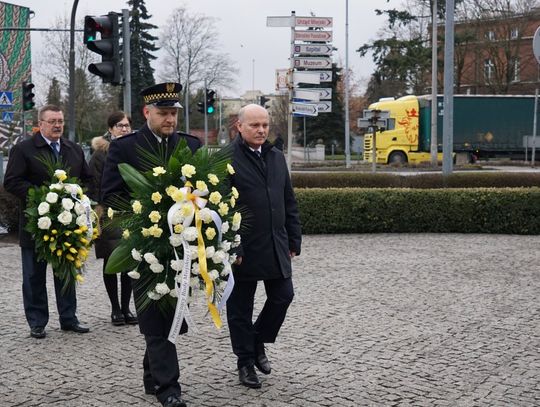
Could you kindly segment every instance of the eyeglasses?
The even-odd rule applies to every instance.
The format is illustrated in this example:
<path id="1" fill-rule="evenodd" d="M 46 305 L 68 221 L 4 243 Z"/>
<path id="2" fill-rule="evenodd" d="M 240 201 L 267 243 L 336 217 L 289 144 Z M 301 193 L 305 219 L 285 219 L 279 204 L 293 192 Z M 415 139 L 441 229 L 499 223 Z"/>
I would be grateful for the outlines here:
<path id="1" fill-rule="evenodd" d="M 64 124 L 64 120 L 62 119 L 59 119 L 55 120 L 46 120 L 48 121 L 42 120 L 43 121 L 48 124 L 52 126 L 55 125 L 62 125 Z"/>
<path id="2" fill-rule="evenodd" d="M 124 124 L 118 123 L 114 126 L 118 129 L 130 129 L 131 127 L 131 125 L 129 124 Z"/>

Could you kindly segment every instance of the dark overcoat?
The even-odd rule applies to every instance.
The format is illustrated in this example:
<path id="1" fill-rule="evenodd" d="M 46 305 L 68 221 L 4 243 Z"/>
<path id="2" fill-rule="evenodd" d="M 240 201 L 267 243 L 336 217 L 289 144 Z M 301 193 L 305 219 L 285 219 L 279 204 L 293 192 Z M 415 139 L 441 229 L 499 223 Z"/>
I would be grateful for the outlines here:
<path id="1" fill-rule="evenodd" d="M 11 149 L 4 179 L 4 186 L 6 190 L 20 199 L 19 239 L 21 247 L 34 248 L 33 237 L 24 229 L 26 224 L 26 217 L 24 213 L 29 188 L 42 185 L 51 181 L 51 175 L 44 164 L 38 160 L 38 157 L 46 157 L 50 160 L 54 159 L 54 154 L 51 148 L 40 133 L 36 133 L 31 137 L 17 144 Z M 91 175 L 81 147 L 68 139 L 60 138 L 60 157 L 62 164 L 62 168 L 68 172 L 69 176 L 77 177 L 81 183 L 83 187 L 89 187 L 91 183 Z"/>
<path id="2" fill-rule="evenodd" d="M 118 164 L 127 163 L 141 171 L 148 170 L 138 152 L 140 148 L 156 153 L 160 150 L 159 143 L 146 124 L 139 131 L 126 135 L 111 142 L 105 163 L 101 187 L 102 197 L 101 201 L 108 206 L 115 208 L 115 201 L 119 197 L 125 200 L 130 200 L 129 190 L 119 172 Z M 171 326 L 174 314 L 174 310 L 168 313 L 163 313 L 155 304 L 151 304 L 142 312 L 137 310 L 140 332 L 145 335 L 167 337 Z M 181 139 L 185 140 L 193 153 L 202 146 L 199 138 L 183 133 L 176 133 L 168 137 L 167 157 L 169 156 Z M 146 295 L 146 288 L 139 284 L 139 280 L 132 280 L 135 296 Z M 187 332 L 185 321 L 180 332 Z"/>
<path id="3" fill-rule="evenodd" d="M 292 272 L 289 251 L 301 254 L 301 226 L 297 204 L 283 153 L 267 141 L 262 147 L 262 160 L 249 148 L 239 134 L 232 143 L 234 173 L 231 178 L 232 185 L 238 189 L 239 195 L 237 203 L 243 212 L 243 226 L 240 230 L 241 242 L 238 254 L 243 257 L 241 265 L 234 267 L 234 278 L 239 281 L 276 279 L 290 277 Z"/>
<path id="4" fill-rule="evenodd" d="M 100 224 L 101 226 L 100 235 L 95 241 L 94 245 L 96 254 L 96 258 L 108 258 L 118 244 L 121 238 L 121 229 L 107 227 L 107 207 L 101 203 L 101 184 L 104 166 L 108 151 L 110 142 L 110 135 L 106 135 L 93 138 L 91 144 L 93 153 L 89 161 L 89 167 L 93 178 L 91 187 L 88 192 L 91 199 L 100 204 L 101 212 Z"/>

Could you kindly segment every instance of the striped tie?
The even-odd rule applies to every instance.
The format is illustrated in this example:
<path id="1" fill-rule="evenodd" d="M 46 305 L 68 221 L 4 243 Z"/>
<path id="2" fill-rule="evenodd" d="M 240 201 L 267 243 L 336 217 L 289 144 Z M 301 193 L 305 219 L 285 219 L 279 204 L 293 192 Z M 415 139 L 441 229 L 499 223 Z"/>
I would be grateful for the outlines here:
<path id="1" fill-rule="evenodd" d="M 55 141 L 54 141 L 50 143 L 51 148 L 52 148 L 55 159 L 56 160 L 58 160 L 59 156 L 59 143 Z"/>

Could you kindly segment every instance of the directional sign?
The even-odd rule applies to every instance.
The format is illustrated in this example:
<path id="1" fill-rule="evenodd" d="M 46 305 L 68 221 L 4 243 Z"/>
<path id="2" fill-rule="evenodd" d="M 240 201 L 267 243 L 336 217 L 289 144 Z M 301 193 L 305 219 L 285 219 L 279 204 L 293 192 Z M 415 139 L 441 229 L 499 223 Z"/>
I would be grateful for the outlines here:
<path id="1" fill-rule="evenodd" d="M 294 21 L 291 16 L 268 16 L 266 26 L 269 27 L 290 27 L 294 26 Z"/>
<path id="2" fill-rule="evenodd" d="M 7 108 L 12 107 L 13 103 L 13 93 L 10 91 L 0 91 L 0 108 Z"/>
<path id="3" fill-rule="evenodd" d="M 300 83 L 311 84 L 320 84 L 320 76 L 317 72 L 307 71 L 297 71 L 293 72 L 293 84 L 296 85 Z"/>
<path id="4" fill-rule="evenodd" d="M 5 111 L 3 112 L 2 113 L 2 121 L 7 123 L 11 123 L 13 120 L 13 118 L 14 112 L 11 112 Z"/>
<path id="5" fill-rule="evenodd" d="M 299 31 L 301 30 L 294 30 L 294 41 L 319 41 L 332 42 L 332 31 L 325 31 L 305 30 Z"/>
<path id="6" fill-rule="evenodd" d="M 327 113 L 332 112 L 332 102 L 330 101 L 322 101 L 317 103 L 318 111 L 320 113 Z"/>
<path id="7" fill-rule="evenodd" d="M 332 55 L 333 46 L 326 44 L 296 44 L 292 46 L 292 54 L 316 55 Z"/>
<path id="8" fill-rule="evenodd" d="M 294 57 L 294 68 L 300 68 L 317 69 L 332 68 L 332 59 L 323 57 L 319 58 L 315 57 Z"/>
<path id="9" fill-rule="evenodd" d="M 319 74 L 319 78 L 320 82 L 332 82 L 332 77 L 333 79 L 332 72 L 333 71 L 310 71 L 308 72 Z"/>
<path id="10" fill-rule="evenodd" d="M 316 17 L 310 16 L 312 17 L 295 17 L 295 26 L 312 27 L 332 27 L 333 23 L 333 17 Z"/>
<path id="11" fill-rule="evenodd" d="M 315 89 L 311 90 L 305 89 L 295 89 L 294 92 L 294 98 L 307 100 L 308 101 L 318 102 L 320 100 L 319 97 L 319 92 Z"/>
<path id="12" fill-rule="evenodd" d="M 318 100 L 327 100 L 332 98 L 332 88 L 303 88 L 302 91 L 307 91 L 316 92 L 318 96 Z"/>
<path id="13" fill-rule="evenodd" d="M 287 90 L 288 88 L 288 77 L 289 69 L 276 69 L 276 90 L 278 91 L 283 90 Z"/>
<path id="14" fill-rule="evenodd" d="M 317 116 L 318 114 L 317 104 L 299 103 L 291 103 L 292 111 L 295 114 L 309 116 Z"/>

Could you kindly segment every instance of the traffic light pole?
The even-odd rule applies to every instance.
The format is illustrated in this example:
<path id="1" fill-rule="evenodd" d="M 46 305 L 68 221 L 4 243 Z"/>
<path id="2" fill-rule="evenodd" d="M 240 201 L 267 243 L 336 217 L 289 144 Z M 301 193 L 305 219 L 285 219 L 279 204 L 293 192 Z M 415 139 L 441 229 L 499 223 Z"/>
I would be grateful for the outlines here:
<path id="1" fill-rule="evenodd" d="M 123 93 L 123 108 L 125 113 L 130 117 L 131 115 L 131 86 L 130 47 L 130 38 L 131 34 L 129 22 L 129 9 L 122 9 L 122 17 L 123 39 L 123 47 L 122 51 L 124 84 Z"/>
<path id="2" fill-rule="evenodd" d="M 75 32 L 75 27 L 76 11 L 78 4 L 78 0 L 74 0 L 73 3 L 71 15 L 70 30 L 70 40 L 69 63 L 69 90 L 68 113 L 68 137 L 70 141 L 75 141 L 75 52 L 74 48 Z"/>
<path id="3" fill-rule="evenodd" d="M 208 119 L 207 98 L 206 96 L 207 92 L 207 81 L 205 77 L 204 84 L 204 134 L 205 134 L 204 141 L 204 145 L 207 146 L 208 144 Z"/>

